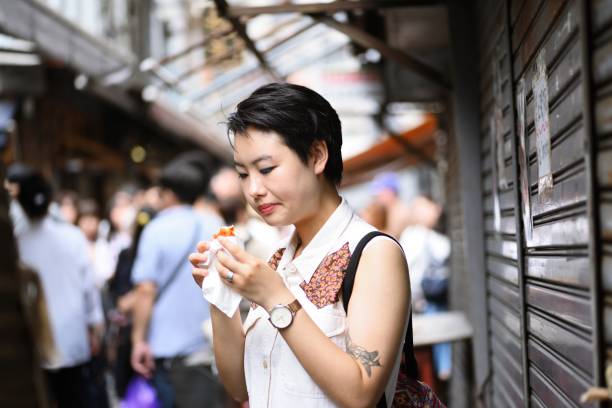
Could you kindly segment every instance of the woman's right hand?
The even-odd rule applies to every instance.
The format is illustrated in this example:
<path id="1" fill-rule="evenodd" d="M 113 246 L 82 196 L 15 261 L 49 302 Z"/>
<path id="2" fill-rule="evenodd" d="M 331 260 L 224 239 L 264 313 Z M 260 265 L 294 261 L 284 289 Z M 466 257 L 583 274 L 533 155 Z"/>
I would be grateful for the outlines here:
<path id="1" fill-rule="evenodd" d="M 192 275 L 196 283 L 201 287 L 204 279 L 208 274 L 208 267 L 204 267 L 208 262 L 208 253 L 210 246 L 208 241 L 202 241 L 198 243 L 196 248 L 197 252 L 195 252 L 189 255 L 189 262 L 193 265 L 192 271 Z"/>

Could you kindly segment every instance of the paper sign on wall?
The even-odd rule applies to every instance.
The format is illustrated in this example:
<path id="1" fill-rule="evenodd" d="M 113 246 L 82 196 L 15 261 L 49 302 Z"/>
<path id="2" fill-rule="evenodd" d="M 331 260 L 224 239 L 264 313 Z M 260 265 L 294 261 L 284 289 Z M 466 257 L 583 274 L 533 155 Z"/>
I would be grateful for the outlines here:
<path id="1" fill-rule="evenodd" d="M 499 67 L 499 57 L 500 51 L 496 48 L 493 61 L 492 73 L 493 77 L 494 97 L 493 115 L 495 123 L 494 134 L 496 141 L 496 148 L 492 150 L 497 168 L 498 177 L 497 182 L 500 189 L 506 189 L 508 186 L 508 181 L 506 173 L 504 149 L 503 109 L 502 83 L 502 79 Z"/>
<path id="2" fill-rule="evenodd" d="M 531 241 L 533 233 L 533 227 L 531 213 L 530 189 L 529 180 L 528 149 L 526 145 L 526 102 L 525 79 L 521 78 L 517 86 L 516 95 L 516 104 L 518 120 L 518 124 L 517 128 L 519 141 L 519 157 L 520 179 L 520 187 L 522 202 L 522 216 L 527 245 Z"/>
<path id="3" fill-rule="evenodd" d="M 538 192 L 540 199 L 545 202 L 549 200 L 551 196 L 553 187 L 553 181 L 551 165 L 551 150 L 548 89 L 546 69 L 546 64 L 544 50 L 541 50 L 537 57 L 536 68 L 536 72 L 532 82 L 533 90 L 535 112 L 534 116 L 535 120 L 536 146 L 538 165 Z"/>

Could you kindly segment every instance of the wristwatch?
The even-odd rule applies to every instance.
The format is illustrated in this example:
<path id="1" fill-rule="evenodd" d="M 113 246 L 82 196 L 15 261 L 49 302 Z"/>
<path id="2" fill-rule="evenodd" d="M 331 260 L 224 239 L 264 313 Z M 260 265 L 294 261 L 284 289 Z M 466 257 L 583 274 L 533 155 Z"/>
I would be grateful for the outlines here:
<path id="1" fill-rule="evenodd" d="M 294 301 L 288 304 L 279 304 L 273 307 L 269 313 L 270 315 L 269 319 L 272 325 L 276 328 L 280 330 L 289 327 L 292 323 L 295 315 L 302 307 L 298 300 L 296 298 Z"/>

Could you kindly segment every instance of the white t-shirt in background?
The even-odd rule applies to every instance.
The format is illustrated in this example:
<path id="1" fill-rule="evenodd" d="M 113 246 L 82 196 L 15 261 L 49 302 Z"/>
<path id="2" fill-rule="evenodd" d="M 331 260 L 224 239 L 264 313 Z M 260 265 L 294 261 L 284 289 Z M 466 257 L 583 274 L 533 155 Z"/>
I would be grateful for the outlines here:
<path id="1" fill-rule="evenodd" d="M 45 295 L 53 336 L 58 354 L 56 359 L 43 365 L 47 369 L 71 367 L 88 361 L 91 356 L 88 335 L 88 326 L 103 323 L 104 319 L 99 292 L 95 285 L 93 266 L 89 258 L 86 238 L 78 228 L 68 223 L 47 216 L 39 221 L 31 222 L 17 234 L 17 240 L 21 261 L 35 271 L 40 277 Z"/>

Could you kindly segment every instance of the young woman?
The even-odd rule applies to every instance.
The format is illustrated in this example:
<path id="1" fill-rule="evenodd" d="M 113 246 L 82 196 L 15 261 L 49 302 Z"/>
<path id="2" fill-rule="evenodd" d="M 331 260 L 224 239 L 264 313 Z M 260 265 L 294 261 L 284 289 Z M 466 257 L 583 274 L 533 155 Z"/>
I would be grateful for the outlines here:
<path id="1" fill-rule="evenodd" d="M 269 225 L 280 226 L 292 224 L 295 228 L 291 238 L 282 244 L 268 262 L 255 258 L 231 243 L 221 239 L 222 245 L 233 258 L 223 253 L 218 254 L 218 269 L 226 284 L 252 302 L 252 308 L 243 324 L 238 312 L 231 319 L 211 305 L 216 361 L 222 381 L 231 395 L 241 401 L 248 399 L 251 407 L 374 407 L 384 393 L 390 407 L 399 365 L 399 357 L 410 305 L 410 283 L 405 258 L 401 248 L 388 237 L 376 237 L 365 248 L 359 264 L 349 308 L 345 313 L 341 299 L 341 283 L 351 255 L 360 239 L 375 228 L 359 218 L 339 195 L 337 189 L 342 177 L 341 126 L 336 112 L 324 98 L 308 88 L 289 84 L 270 84 L 260 88 L 237 106 L 237 110 L 229 117 L 228 130 L 233 137 L 234 159 L 244 193 L 249 203 Z M 194 278 L 200 286 L 208 271 L 198 266 L 207 260 L 208 243 L 202 242 L 190 257 Z"/>

